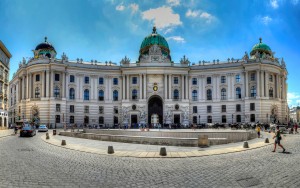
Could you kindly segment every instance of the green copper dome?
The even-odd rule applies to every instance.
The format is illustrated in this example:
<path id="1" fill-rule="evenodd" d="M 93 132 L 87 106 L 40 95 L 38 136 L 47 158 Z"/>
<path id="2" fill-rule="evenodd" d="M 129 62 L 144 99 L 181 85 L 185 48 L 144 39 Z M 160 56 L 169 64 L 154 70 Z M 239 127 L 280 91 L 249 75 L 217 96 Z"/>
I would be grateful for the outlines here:
<path id="1" fill-rule="evenodd" d="M 272 53 L 271 48 L 267 45 L 263 43 L 262 44 L 262 40 L 261 38 L 259 39 L 260 41 L 259 43 L 254 45 L 250 53 L 250 55 L 254 55 L 256 52 L 257 51 L 260 53 L 266 52 L 264 53 L 271 55 Z"/>
<path id="2" fill-rule="evenodd" d="M 153 45 L 158 45 L 166 55 L 169 55 L 170 52 L 168 44 L 165 38 L 162 36 L 158 34 L 157 35 L 156 29 L 157 28 L 153 27 L 153 32 L 149 36 L 145 37 L 143 41 L 142 42 L 140 49 L 140 54 L 144 54 L 148 52 L 149 48 Z"/>

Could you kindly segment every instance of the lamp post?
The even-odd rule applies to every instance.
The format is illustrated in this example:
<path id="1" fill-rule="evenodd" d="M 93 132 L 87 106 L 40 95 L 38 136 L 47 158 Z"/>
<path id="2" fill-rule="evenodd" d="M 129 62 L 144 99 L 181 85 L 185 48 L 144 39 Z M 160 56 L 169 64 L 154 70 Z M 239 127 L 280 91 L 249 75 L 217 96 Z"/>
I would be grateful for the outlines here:
<path id="1" fill-rule="evenodd" d="M 234 115 L 232 113 L 232 125 L 233 123 L 233 117 Z"/>
<path id="2" fill-rule="evenodd" d="M 199 125 L 201 123 L 200 118 L 201 116 L 199 114 Z"/>
<path id="3" fill-rule="evenodd" d="M 267 122 L 268 124 L 268 113 L 266 114 Z"/>

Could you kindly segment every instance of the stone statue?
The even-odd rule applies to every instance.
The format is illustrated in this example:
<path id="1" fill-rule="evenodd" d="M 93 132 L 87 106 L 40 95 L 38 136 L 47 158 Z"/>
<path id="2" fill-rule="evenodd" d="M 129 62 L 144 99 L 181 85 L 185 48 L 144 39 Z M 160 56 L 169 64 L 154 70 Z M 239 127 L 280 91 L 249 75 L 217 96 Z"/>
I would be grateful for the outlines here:
<path id="1" fill-rule="evenodd" d="M 122 59 L 120 63 L 121 65 L 124 64 L 129 64 L 130 63 L 130 59 L 125 56 L 126 57 Z"/>
<path id="2" fill-rule="evenodd" d="M 145 120 L 146 119 L 146 115 L 145 111 L 141 111 L 140 116 L 140 120 Z"/>
<path id="3" fill-rule="evenodd" d="M 183 64 L 190 64 L 190 62 L 188 58 L 186 58 L 185 54 L 182 59 L 181 57 L 180 63 Z"/>
<path id="4" fill-rule="evenodd" d="M 284 59 L 282 58 L 281 62 L 281 66 L 284 68 L 286 68 L 286 65 Z"/>
<path id="5" fill-rule="evenodd" d="M 128 107 L 123 107 L 122 111 L 123 115 L 123 119 L 128 119 Z"/>
<path id="6" fill-rule="evenodd" d="M 259 59 L 260 57 L 260 55 L 258 51 L 256 51 L 255 56 L 256 59 Z"/>
<path id="7" fill-rule="evenodd" d="M 26 60 L 24 56 L 22 61 L 24 65 L 25 63 L 26 65 Z"/>
<path id="8" fill-rule="evenodd" d="M 246 51 L 244 57 L 243 55 L 243 60 L 247 61 L 248 59 L 249 61 L 249 56 L 247 52 Z"/>

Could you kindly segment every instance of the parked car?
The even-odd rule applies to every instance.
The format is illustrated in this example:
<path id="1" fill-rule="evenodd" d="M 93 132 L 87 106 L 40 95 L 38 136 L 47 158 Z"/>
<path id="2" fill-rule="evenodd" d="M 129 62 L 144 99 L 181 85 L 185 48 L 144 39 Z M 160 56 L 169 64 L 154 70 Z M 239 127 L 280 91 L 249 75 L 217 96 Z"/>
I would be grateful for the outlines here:
<path id="1" fill-rule="evenodd" d="M 48 129 L 46 125 L 40 125 L 38 129 L 38 132 L 48 132 Z"/>
<path id="2" fill-rule="evenodd" d="M 36 135 L 36 129 L 34 127 L 30 126 L 24 126 L 20 131 L 20 137 L 27 136 L 31 136 L 31 137 L 35 135 Z"/>

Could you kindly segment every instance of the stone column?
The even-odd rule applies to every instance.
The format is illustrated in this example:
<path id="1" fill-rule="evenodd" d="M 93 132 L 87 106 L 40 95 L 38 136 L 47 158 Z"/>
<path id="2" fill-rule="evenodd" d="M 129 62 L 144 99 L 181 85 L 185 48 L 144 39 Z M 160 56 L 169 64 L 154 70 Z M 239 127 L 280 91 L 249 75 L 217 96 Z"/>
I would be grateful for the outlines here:
<path id="1" fill-rule="evenodd" d="M 22 85 L 22 80 L 20 76 L 18 79 L 18 89 L 17 87 L 18 91 L 16 92 L 18 97 L 17 98 L 18 104 L 19 102 L 20 101 L 22 97 L 22 92 L 21 94 L 22 87 L 21 89 Z"/>
<path id="2" fill-rule="evenodd" d="M 266 91 L 265 96 L 268 97 L 269 97 L 269 73 L 270 72 L 266 71 L 266 80 L 265 89 Z M 273 88 L 273 92 L 275 89 L 276 88 Z"/>
<path id="3" fill-rule="evenodd" d="M 64 73 L 66 74 L 66 83 L 65 87 L 66 97 L 65 95 L 67 101 L 69 98 L 69 86 L 68 88 L 69 80 L 69 73 L 68 72 Z"/>
<path id="4" fill-rule="evenodd" d="M 185 75 L 181 75 L 181 90 L 182 88 L 181 95 L 181 99 L 185 99 L 185 89 L 184 84 L 185 86 L 184 82 L 185 84 L 185 78 L 184 80 Z"/>
<path id="5" fill-rule="evenodd" d="M 256 88 L 257 92 L 256 90 L 257 94 L 257 98 L 258 97 L 262 96 L 260 94 L 260 78 L 259 74 L 260 76 L 260 72 L 258 69 L 256 72 L 256 85 L 257 83 Z"/>
<path id="6" fill-rule="evenodd" d="M 30 85 L 29 78 L 29 73 L 27 73 L 26 80 L 26 99 L 29 98 L 29 83 Z"/>
<path id="7" fill-rule="evenodd" d="M 29 73 L 29 86 L 28 84 L 29 88 L 29 92 L 28 96 L 30 96 L 27 98 L 32 98 L 32 73 Z"/>
<path id="8" fill-rule="evenodd" d="M 168 75 L 164 74 L 164 99 L 167 99 L 168 88 L 167 83 L 167 76 Z"/>
<path id="9" fill-rule="evenodd" d="M 49 93 L 50 85 L 49 81 L 50 79 L 50 75 L 49 70 L 46 70 L 46 78 L 45 76 L 46 82 L 46 86 L 45 84 L 46 90 L 46 97 L 48 98 L 50 96 Z"/>
<path id="10" fill-rule="evenodd" d="M 261 87 L 261 97 L 264 97 L 265 95 L 265 88 L 264 75 L 264 71 L 260 71 L 261 77 L 260 81 Z"/>
<path id="11" fill-rule="evenodd" d="M 147 74 L 144 74 L 144 99 L 147 99 Z"/>
<path id="12" fill-rule="evenodd" d="M 77 74 L 76 77 L 75 81 L 76 83 L 75 95 L 75 99 L 79 99 L 80 101 L 81 97 L 81 94 L 82 90 L 81 92 L 82 88 L 80 86 L 80 80 L 81 82 L 80 78 L 80 74 Z"/>
<path id="13" fill-rule="evenodd" d="M 53 97 L 54 95 L 53 91 L 54 85 L 54 74 L 53 70 L 51 70 L 50 75 L 50 92 L 49 90 L 50 94 L 50 97 Z"/>
<path id="14" fill-rule="evenodd" d="M 280 91 L 279 80 L 279 74 L 276 74 L 276 98 L 279 98 Z"/>
<path id="15" fill-rule="evenodd" d="M 219 90 L 219 88 L 217 88 L 217 75 L 213 75 L 212 77 L 213 81 L 212 79 L 213 91 L 212 93 L 214 95 L 212 96 L 213 98 L 211 99 L 216 100 L 217 98 L 217 90 Z"/>
<path id="16" fill-rule="evenodd" d="M 26 99 L 25 94 L 26 96 L 26 79 L 24 74 L 22 77 L 22 100 Z"/>
<path id="17" fill-rule="evenodd" d="M 129 81 L 130 77 L 127 73 L 126 78 L 126 99 L 129 100 L 130 98 L 129 93 L 130 89 L 129 84 L 130 86 Z"/>
<path id="18" fill-rule="evenodd" d="M 248 73 L 246 70 L 245 75 L 245 97 L 249 97 L 249 88 L 248 77 Z"/>
<path id="19" fill-rule="evenodd" d="M 186 77 L 185 82 L 186 87 L 185 92 L 185 99 L 189 99 L 189 92 L 190 94 L 189 89 L 189 75 L 185 75 L 185 79 Z"/>
<path id="20" fill-rule="evenodd" d="M 171 85 L 172 75 L 170 74 L 168 75 L 169 79 L 168 81 L 169 81 L 168 89 L 169 93 L 169 99 L 172 99 L 171 93 L 172 95 Z"/>
<path id="21" fill-rule="evenodd" d="M 202 87 L 202 81 L 201 76 L 198 76 L 198 100 L 199 102 L 202 98 L 202 92 L 203 88 Z"/>
<path id="22" fill-rule="evenodd" d="M 65 93 L 66 88 L 65 83 L 65 72 L 62 72 L 61 76 L 62 74 L 62 89 L 61 87 L 62 93 L 62 98 L 63 98 L 67 97 L 65 95 L 66 91 Z"/>
<path id="23" fill-rule="evenodd" d="M 125 96 L 126 96 L 125 93 L 126 92 L 125 89 L 125 75 L 122 75 L 122 99 L 125 100 L 126 99 Z"/>
<path id="24" fill-rule="evenodd" d="M 201 78 L 202 86 L 202 100 L 206 100 L 206 88 L 205 85 L 206 87 L 206 83 L 205 80 L 206 82 L 206 77 L 203 75 L 201 75 L 202 80 Z"/>
<path id="25" fill-rule="evenodd" d="M 139 74 L 139 99 L 142 99 L 143 95 L 142 97 L 142 74 Z"/>

